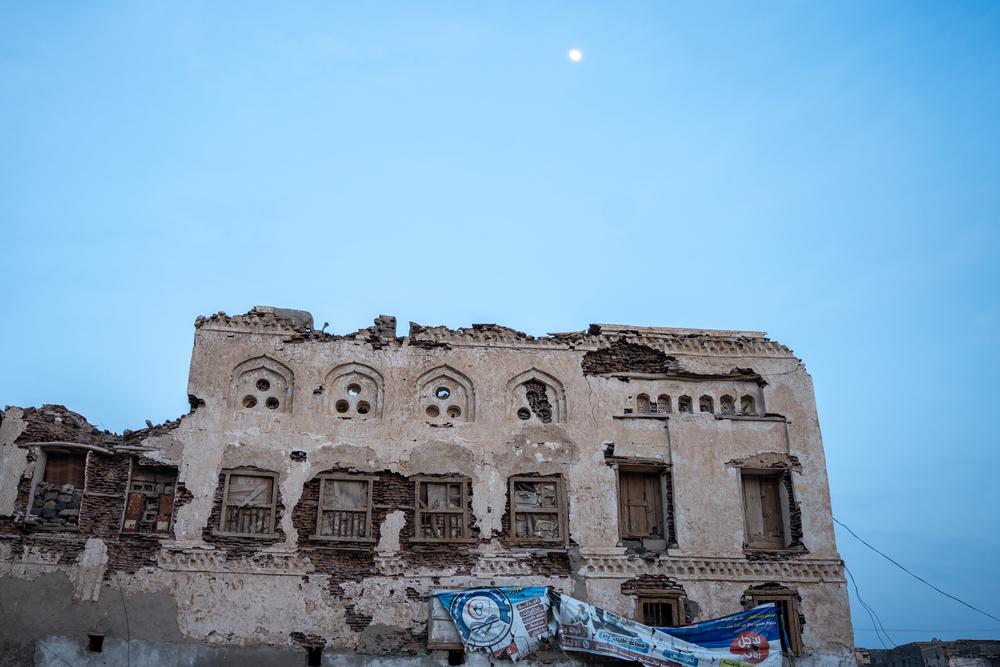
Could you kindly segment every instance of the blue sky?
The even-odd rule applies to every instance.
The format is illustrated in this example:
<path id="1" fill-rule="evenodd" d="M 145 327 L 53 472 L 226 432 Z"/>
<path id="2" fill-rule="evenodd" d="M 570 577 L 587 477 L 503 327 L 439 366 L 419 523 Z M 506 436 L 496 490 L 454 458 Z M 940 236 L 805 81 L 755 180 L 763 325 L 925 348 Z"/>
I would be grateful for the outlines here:
<path id="1" fill-rule="evenodd" d="M 590 321 L 765 330 L 801 355 L 814 377 L 837 517 L 943 589 L 1000 616 L 1000 579 L 993 568 L 1000 545 L 995 427 L 1000 319 L 1000 6 L 995 3 L 427 3 L 21 3 L 0 1 L 0 156 L 1 404 L 64 403 L 107 429 L 134 428 L 186 412 L 186 377 L 195 315 L 267 304 L 308 309 L 341 333 L 365 326 L 380 312 L 427 324 L 503 323 L 535 334 L 584 328 Z M 1000 625 L 935 594 L 839 532 L 839 548 L 896 643 L 936 637 L 1000 638 Z M 854 603 L 858 643 L 878 647 L 870 622 Z M 585 54 L 577 65 L 565 56 L 572 46 Z"/>

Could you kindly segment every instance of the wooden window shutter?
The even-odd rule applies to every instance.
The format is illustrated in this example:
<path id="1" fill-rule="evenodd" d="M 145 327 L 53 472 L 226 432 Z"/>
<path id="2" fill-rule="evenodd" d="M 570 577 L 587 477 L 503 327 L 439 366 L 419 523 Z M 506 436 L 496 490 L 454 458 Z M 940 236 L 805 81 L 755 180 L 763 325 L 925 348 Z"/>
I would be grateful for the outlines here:
<path id="1" fill-rule="evenodd" d="M 651 473 L 621 471 L 619 475 L 620 483 L 620 497 L 622 536 L 628 538 L 662 536 L 662 507 L 660 487 L 660 475 Z"/>
<path id="2" fill-rule="evenodd" d="M 768 542 L 783 546 L 783 522 L 781 508 L 779 487 L 780 481 L 778 477 L 767 477 L 760 480 L 761 492 L 761 502 L 763 513 L 763 529 L 765 538 Z"/>
<path id="3" fill-rule="evenodd" d="M 138 525 L 143 515 L 145 507 L 145 495 L 141 493 L 128 493 L 123 529 L 129 531 L 133 531 L 138 529 Z"/>
<path id="4" fill-rule="evenodd" d="M 752 545 L 761 543 L 764 537 L 763 514 L 761 500 L 760 477 L 753 475 L 743 477 L 744 499 L 748 542 Z"/>
<path id="5" fill-rule="evenodd" d="M 621 490 L 623 498 L 624 524 L 626 535 L 630 537 L 648 535 L 647 520 L 647 505 L 644 480 L 638 474 L 625 472 L 621 477 Z"/>
<path id="6" fill-rule="evenodd" d="M 155 529 L 157 533 L 169 533 L 173 503 L 173 495 L 159 494 L 158 510 L 156 520 L 156 527 Z"/>
<path id="7" fill-rule="evenodd" d="M 644 476 L 644 490 L 646 498 L 647 508 L 647 526 L 648 534 L 652 536 L 662 536 L 662 506 L 660 490 L 661 483 L 659 475 L 648 474 Z"/>
<path id="8" fill-rule="evenodd" d="M 746 514 L 747 537 L 749 546 L 767 548 L 784 548 L 784 520 L 781 508 L 780 477 L 759 475 L 745 475 L 743 479 L 744 499 Z"/>

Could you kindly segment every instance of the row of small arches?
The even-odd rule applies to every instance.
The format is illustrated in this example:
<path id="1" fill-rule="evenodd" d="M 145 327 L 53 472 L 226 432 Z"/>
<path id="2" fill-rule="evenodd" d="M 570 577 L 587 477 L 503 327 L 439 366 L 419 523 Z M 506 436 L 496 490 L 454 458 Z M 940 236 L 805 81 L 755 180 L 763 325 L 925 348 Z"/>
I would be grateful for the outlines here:
<path id="1" fill-rule="evenodd" d="M 291 369 L 279 361 L 265 355 L 244 361 L 233 370 L 230 405 L 235 408 L 281 412 L 290 412 L 293 396 L 293 374 Z M 322 396 L 327 409 L 341 418 L 381 416 L 384 397 L 384 377 L 378 370 L 360 363 L 347 363 L 336 367 L 327 374 L 324 383 L 314 390 L 313 394 Z M 419 409 L 426 420 L 432 423 L 474 421 L 475 393 L 471 380 L 461 372 L 446 364 L 425 371 L 416 381 Z M 509 379 L 507 389 L 512 413 L 522 421 L 537 420 L 543 423 L 563 421 L 565 413 L 565 398 L 562 383 L 551 375 L 533 368 Z"/>
<path id="2" fill-rule="evenodd" d="M 725 415 L 757 415 L 756 399 L 751 394 L 746 394 L 740 397 L 738 411 L 736 398 L 729 394 L 725 394 L 719 398 L 719 413 Z M 671 395 L 661 394 L 656 397 L 655 402 L 648 394 L 642 393 L 636 396 L 636 404 L 635 413 L 642 414 L 673 413 L 673 405 Z M 688 395 L 681 395 L 677 400 L 677 412 L 682 413 L 691 413 L 695 412 L 693 398 Z M 705 394 L 698 398 L 698 412 L 715 413 L 715 402 L 712 396 Z"/>

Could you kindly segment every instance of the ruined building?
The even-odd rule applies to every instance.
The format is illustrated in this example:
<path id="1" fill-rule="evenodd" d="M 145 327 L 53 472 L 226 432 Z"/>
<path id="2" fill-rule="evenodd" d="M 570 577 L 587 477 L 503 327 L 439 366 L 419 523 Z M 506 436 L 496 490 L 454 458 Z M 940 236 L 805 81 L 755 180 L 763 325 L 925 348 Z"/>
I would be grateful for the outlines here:
<path id="1" fill-rule="evenodd" d="M 97 650 L 106 664 L 361 664 L 377 655 L 390 664 L 481 664 L 486 657 L 462 653 L 450 619 L 429 601 L 431 591 L 485 585 L 544 585 L 651 625 L 676 625 L 728 614 L 761 602 L 776 601 L 784 617 L 791 651 L 801 664 L 851 664 L 852 633 L 843 565 L 836 549 L 824 455 L 810 376 L 789 349 L 757 332 L 592 325 L 585 331 L 534 337 L 494 324 L 452 329 L 411 324 L 407 336 L 397 336 L 395 318 L 380 316 L 372 327 L 344 336 L 315 330 L 309 313 L 259 307 L 243 315 L 197 318 L 188 389 L 192 411 L 178 420 L 123 434 L 102 432 L 64 407 L 6 408 L 0 430 L 0 651 L 9 664 L 83 664 Z M 528 664 L 572 663 L 586 658 L 553 652 L 532 657 Z"/>

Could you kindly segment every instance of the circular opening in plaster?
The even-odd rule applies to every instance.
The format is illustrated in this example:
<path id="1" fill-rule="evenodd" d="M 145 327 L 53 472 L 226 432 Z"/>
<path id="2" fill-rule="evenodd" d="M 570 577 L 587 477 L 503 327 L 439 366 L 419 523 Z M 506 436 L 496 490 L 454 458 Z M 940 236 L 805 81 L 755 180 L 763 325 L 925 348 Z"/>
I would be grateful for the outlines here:
<path id="1" fill-rule="evenodd" d="M 443 400 L 448 399 L 451 395 L 451 390 L 446 387 L 442 386 L 435 389 L 435 395 L 438 399 Z"/>
<path id="2" fill-rule="evenodd" d="M 453 418 L 457 418 L 461 416 L 461 409 L 457 406 L 453 405 L 448 407 L 447 412 L 448 417 Z"/>
<path id="3" fill-rule="evenodd" d="M 365 414 L 369 413 L 371 408 L 370 404 L 366 401 L 359 401 L 357 408 L 357 412 L 360 414 Z"/>
<path id="4" fill-rule="evenodd" d="M 346 390 L 348 395 L 352 397 L 355 397 L 361 394 L 361 386 L 355 383 L 352 383 L 347 386 Z"/>
<path id="5" fill-rule="evenodd" d="M 439 416 L 440 412 L 439 408 L 434 405 L 427 406 L 425 411 L 428 417 L 435 418 Z"/>
<path id="6" fill-rule="evenodd" d="M 273 410 L 279 408 L 279 402 L 277 398 L 273 397 L 269 397 L 265 402 L 265 406 L 269 409 Z"/>
<path id="7" fill-rule="evenodd" d="M 529 409 L 525 408 L 520 408 L 517 412 L 518 418 L 522 420 L 529 420 L 531 416 Z"/>
<path id="8" fill-rule="evenodd" d="M 256 386 L 259 391 L 267 391 L 271 388 L 270 382 L 266 379 L 262 378 L 257 380 Z"/>
<path id="9" fill-rule="evenodd" d="M 252 408 L 256 406 L 257 402 L 257 398 L 251 395 L 247 395 L 242 399 L 242 403 L 245 408 Z"/>
<path id="10" fill-rule="evenodd" d="M 348 411 L 350 407 L 348 401 L 344 400 L 338 400 L 335 404 L 335 408 L 338 413 L 344 413 Z"/>

